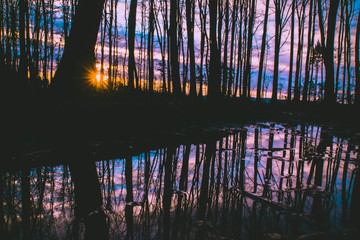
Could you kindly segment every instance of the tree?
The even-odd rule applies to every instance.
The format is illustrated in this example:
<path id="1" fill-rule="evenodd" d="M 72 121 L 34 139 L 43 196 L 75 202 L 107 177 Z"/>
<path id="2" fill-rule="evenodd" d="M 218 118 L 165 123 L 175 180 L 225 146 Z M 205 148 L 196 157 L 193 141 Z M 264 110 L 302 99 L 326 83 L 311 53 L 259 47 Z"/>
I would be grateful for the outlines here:
<path id="1" fill-rule="evenodd" d="M 293 0 L 291 6 L 291 31 L 290 50 L 290 55 L 289 70 L 288 83 L 287 102 L 290 103 L 292 98 L 292 86 L 293 68 L 293 64 L 294 46 L 294 41 L 295 23 L 295 8 L 296 0 Z"/>
<path id="2" fill-rule="evenodd" d="M 305 21 L 305 12 L 306 8 L 307 0 L 301 0 L 301 1 L 297 6 L 296 11 L 298 18 L 298 45 L 296 63 L 295 79 L 294 86 L 294 102 L 298 103 L 300 100 L 301 77 L 302 71 L 303 47 L 304 41 Z"/>
<path id="3" fill-rule="evenodd" d="M 152 93 L 153 93 L 153 89 L 154 71 L 154 60 L 153 55 L 154 35 L 154 0 L 150 0 L 149 3 L 149 24 L 148 43 L 148 50 L 147 48 L 148 54 L 148 66 L 149 88 L 149 92 Z"/>
<path id="4" fill-rule="evenodd" d="M 309 12 L 308 19 L 309 17 L 308 24 L 308 37 L 307 42 L 308 46 L 307 47 L 307 51 L 305 67 L 305 79 L 303 91 L 302 96 L 303 94 L 303 99 L 302 97 L 303 102 L 306 102 L 307 101 L 309 85 L 310 71 L 310 60 L 311 50 L 313 46 L 311 31 L 312 33 L 312 17 L 313 5 L 313 0 L 310 0 Z"/>
<path id="5" fill-rule="evenodd" d="M 136 69 L 134 52 L 135 48 L 135 36 L 136 22 L 136 18 L 137 0 L 132 0 L 130 5 L 130 9 L 128 23 L 129 27 L 128 40 L 129 49 L 128 70 L 129 79 L 128 82 L 128 86 L 131 92 L 134 88 L 134 74 L 136 74 Z"/>
<path id="6" fill-rule="evenodd" d="M 211 98 L 216 98 L 220 96 L 220 59 L 216 35 L 217 11 L 217 6 L 218 0 L 209 1 L 210 24 L 210 68 L 208 84 L 208 97 Z"/>
<path id="7" fill-rule="evenodd" d="M 105 0 L 79 0 L 78 4 L 76 7 L 76 13 L 73 20 L 68 40 L 65 46 L 62 58 L 57 69 L 53 83 L 54 87 L 63 94 L 69 94 L 73 95 L 81 93 L 89 89 L 90 83 L 94 76 L 94 72 L 95 56 L 94 51 L 98 32 L 103 9 Z"/>
<path id="8" fill-rule="evenodd" d="M 224 55 L 222 69 L 222 79 L 223 77 L 222 84 L 222 94 L 225 95 L 226 95 L 226 91 L 228 75 L 228 66 L 227 62 L 228 48 L 229 27 L 229 0 L 226 0 L 225 5 L 225 29 L 224 36 L 225 34 L 224 45 Z"/>
<path id="9" fill-rule="evenodd" d="M 195 0 L 186 0 L 186 25 L 188 40 L 188 52 L 190 55 L 190 96 L 195 97 L 196 95 L 196 84 L 195 67 L 195 63 L 194 42 L 194 30 L 195 10 Z"/>
<path id="10" fill-rule="evenodd" d="M 196 84 L 195 67 L 195 63 L 194 42 L 194 25 L 195 5 L 194 0 L 186 0 L 186 12 L 187 26 L 188 46 L 188 52 L 190 55 L 190 96 L 195 97 L 196 95 Z"/>
<path id="11" fill-rule="evenodd" d="M 355 104 L 360 104 L 360 80 L 359 63 L 360 59 L 359 58 L 359 47 L 360 29 L 360 10 L 359 10 L 357 22 L 357 25 L 355 37 L 355 74 L 356 78 L 355 87 Z"/>
<path id="12" fill-rule="evenodd" d="M 231 92 L 233 84 L 233 65 L 234 65 L 233 61 L 235 53 L 235 46 L 234 48 L 235 41 L 236 29 L 235 31 L 236 24 L 238 17 L 238 7 L 240 0 L 236 0 L 233 2 L 232 21 L 231 35 L 230 58 L 229 77 L 228 86 L 228 90 L 227 95 L 230 96 L 231 96 Z"/>
<path id="13" fill-rule="evenodd" d="M 339 0 L 330 0 L 330 3 L 327 23 L 327 27 L 326 42 L 325 41 L 325 37 L 324 22 L 322 14 L 323 14 L 323 9 L 321 4 L 322 2 L 321 0 L 317 0 L 318 6 L 318 12 L 320 33 L 323 52 L 323 56 L 325 68 L 325 92 L 324 101 L 327 103 L 335 103 L 336 101 L 334 91 L 334 49 L 335 26 L 336 24 L 337 11 L 339 4 Z"/>
<path id="14" fill-rule="evenodd" d="M 259 100 L 260 100 L 261 87 L 261 83 L 263 67 L 265 51 L 266 42 L 267 28 L 268 13 L 269 9 L 269 4 L 270 0 L 266 0 L 265 15 L 264 17 L 263 28 L 262 42 L 261 49 L 259 66 L 258 77 L 257 86 L 257 90 L 256 99 Z M 292 49 L 291 50 L 292 52 Z M 290 66 L 291 68 L 291 65 Z M 290 71 L 291 73 L 291 70 Z"/>
<path id="15" fill-rule="evenodd" d="M 25 13 L 27 12 L 28 4 L 27 0 L 19 0 L 19 28 L 20 48 L 20 60 L 19 73 L 22 81 L 24 81 L 27 77 L 27 55 L 25 43 Z"/>
<path id="16" fill-rule="evenodd" d="M 279 67 L 279 59 L 281 44 L 282 31 L 287 22 L 289 18 L 289 9 L 286 10 L 287 2 L 287 0 L 274 0 L 275 10 L 275 34 L 274 41 L 275 39 L 274 59 L 274 73 L 273 77 L 272 98 L 272 102 L 276 102 L 277 100 L 278 81 Z"/>
<path id="17" fill-rule="evenodd" d="M 171 0 L 170 5 L 170 28 L 169 32 L 170 38 L 170 59 L 171 71 L 171 75 L 173 86 L 173 94 L 176 95 L 180 95 L 181 91 L 180 78 L 179 68 L 178 51 L 177 27 L 178 23 L 177 21 L 178 17 L 177 11 L 178 7 L 178 1 L 176 0 Z"/>
<path id="18" fill-rule="evenodd" d="M 254 20 L 255 16 L 256 2 L 255 0 L 252 0 L 251 5 L 247 7 L 249 7 L 250 14 L 249 19 L 248 33 L 247 48 L 247 52 L 245 70 L 243 81 L 243 97 L 245 98 L 249 98 L 250 96 L 251 75 L 251 65 L 252 45 Z M 250 5 L 250 0 L 249 3 Z"/>

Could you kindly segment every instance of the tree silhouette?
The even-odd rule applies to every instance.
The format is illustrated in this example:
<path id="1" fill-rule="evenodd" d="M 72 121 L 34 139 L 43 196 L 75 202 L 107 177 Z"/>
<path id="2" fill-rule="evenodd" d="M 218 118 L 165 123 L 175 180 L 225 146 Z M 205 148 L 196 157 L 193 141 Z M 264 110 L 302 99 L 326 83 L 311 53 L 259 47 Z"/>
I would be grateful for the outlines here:
<path id="1" fill-rule="evenodd" d="M 65 46 L 63 55 L 56 72 L 53 84 L 53 87 L 57 89 L 62 95 L 66 94 L 75 95 L 85 92 L 91 88 L 90 82 L 94 79 L 95 67 L 95 55 L 94 51 L 103 9 L 105 0 L 79 0 L 78 4 L 76 7 L 76 13 L 73 20 L 71 30 Z"/>
<path id="2" fill-rule="evenodd" d="M 356 78 L 355 89 L 355 102 L 356 104 L 360 104 L 360 72 L 359 65 L 360 61 L 359 56 L 360 40 L 359 42 L 360 36 L 360 9 L 359 11 L 357 21 L 357 25 L 355 39 L 355 74 Z"/>
<path id="3" fill-rule="evenodd" d="M 321 42 L 323 50 L 324 63 L 325 67 L 325 92 L 324 101 L 328 103 L 335 103 L 334 82 L 334 47 L 335 27 L 337 14 L 337 10 L 339 5 L 339 0 L 330 0 L 330 3 L 327 24 L 326 43 L 325 40 L 325 33 L 324 26 L 325 24 L 323 18 L 323 12 L 322 1 L 317 0 L 318 5 L 319 29 L 320 27 Z"/>

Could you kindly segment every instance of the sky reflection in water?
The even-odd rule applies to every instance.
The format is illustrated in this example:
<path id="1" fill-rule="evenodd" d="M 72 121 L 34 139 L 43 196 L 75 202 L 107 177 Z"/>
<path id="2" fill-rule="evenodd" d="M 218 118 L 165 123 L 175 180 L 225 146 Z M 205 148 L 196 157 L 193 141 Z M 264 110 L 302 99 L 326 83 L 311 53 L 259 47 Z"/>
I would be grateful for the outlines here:
<path id="1" fill-rule="evenodd" d="M 95 162 L 103 200 L 103 208 L 106 215 L 110 239 L 128 238 L 143 239 L 212 239 L 221 237 L 239 239 L 257 239 L 267 233 L 278 233 L 284 236 L 296 237 L 307 233 L 318 232 L 332 233 L 353 228 L 353 219 L 359 213 L 352 204 L 358 197 L 360 190 L 352 188 L 360 179 L 357 167 L 359 159 L 359 145 L 354 144 L 345 139 L 332 136 L 326 129 L 315 126 L 299 126 L 293 127 L 267 123 L 255 125 L 232 131 L 227 137 L 211 137 L 203 143 L 167 146 L 124 159 L 114 159 Z M 83 236 L 86 228 L 82 218 L 76 218 L 74 210 L 76 205 L 74 184 L 71 180 L 70 166 L 62 165 L 54 167 L 45 166 L 36 168 L 30 170 L 29 232 L 32 239 L 68 239 L 72 236 Z M 3 207 L 1 214 L 5 239 L 20 239 L 23 234 L 22 215 L 22 171 L 2 173 L 2 191 Z M 126 162 L 133 164 L 126 167 Z"/>

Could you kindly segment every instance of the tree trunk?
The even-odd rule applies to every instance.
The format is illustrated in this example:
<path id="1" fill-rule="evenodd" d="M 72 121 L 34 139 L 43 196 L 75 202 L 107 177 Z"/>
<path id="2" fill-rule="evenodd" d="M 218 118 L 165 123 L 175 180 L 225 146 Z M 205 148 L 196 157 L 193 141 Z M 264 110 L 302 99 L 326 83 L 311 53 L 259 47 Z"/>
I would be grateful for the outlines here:
<path id="1" fill-rule="evenodd" d="M 274 67 L 272 93 L 272 102 L 276 102 L 277 101 L 278 83 L 279 61 L 280 48 L 281 38 L 281 12 L 280 3 L 276 2 L 275 5 L 275 35 L 274 42 L 275 40 L 274 59 Z"/>
<path id="2" fill-rule="evenodd" d="M 54 55 L 54 0 L 51 0 L 50 3 L 50 43 L 51 41 L 50 50 L 50 74 L 49 79 L 50 77 L 50 82 L 48 83 L 51 83 L 53 78 L 53 73 Z"/>
<path id="3" fill-rule="evenodd" d="M 234 61 L 234 54 L 235 48 L 234 50 L 235 40 L 235 36 L 236 34 L 235 29 L 238 16 L 238 8 L 239 0 L 235 0 L 233 3 L 232 18 L 231 40 L 230 53 L 230 58 L 229 77 L 227 93 L 227 96 L 231 97 L 231 93 L 233 82 L 233 73 L 234 67 L 233 69 Z"/>
<path id="4" fill-rule="evenodd" d="M 149 25 L 148 44 L 148 50 L 147 48 L 148 54 L 148 67 L 149 71 L 148 75 L 149 79 L 149 91 L 152 95 L 153 91 L 154 69 L 153 49 L 154 37 L 154 0 L 150 0 L 149 5 Z"/>
<path id="5" fill-rule="evenodd" d="M 260 57 L 259 68 L 257 86 L 257 90 L 256 99 L 259 100 L 260 100 L 261 87 L 261 83 L 263 68 L 264 59 L 266 42 L 267 28 L 268 13 L 269 9 L 269 4 L 270 0 L 266 0 L 265 14 L 263 30 L 262 41 Z M 290 57 L 292 60 L 292 47 Z M 292 37 L 293 35 L 293 27 L 292 29 Z M 290 65 L 290 68 L 292 68 L 292 65 Z"/>
<path id="6" fill-rule="evenodd" d="M 48 49 L 48 44 L 47 46 L 48 38 L 48 30 L 47 11 L 47 6 L 45 2 L 45 0 L 42 0 L 43 21 L 44 31 L 44 46 L 43 65 L 43 87 L 47 87 L 48 83 L 47 76 L 47 71 Z"/>
<path id="7" fill-rule="evenodd" d="M 335 95 L 336 99 L 338 97 L 339 83 L 340 65 L 341 65 L 342 51 L 344 31 L 344 23 L 343 18 L 344 20 L 343 13 L 343 7 L 344 5 L 342 1 L 341 5 L 340 16 L 340 20 L 338 34 L 338 44 L 337 61 L 337 65 L 335 79 Z"/>
<path id="8" fill-rule="evenodd" d="M 206 14 L 205 16 L 206 10 L 206 3 L 203 8 L 202 1 L 203 0 L 199 0 L 199 9 L 200 13 L 199 13 L 201 25 L 201 31 L 200 50 L 200 68 L 199 79 L 200 83 L 199 84 L 199 96 L 202 97 L 203 95 L 203 84 L 204 76 L 203 72 L 204 64 L 203 65 L 204 59 L 205 40 L 206 30 Z"/>
<path id="9" fill-rule="evenodd" d="M 321 4 L 322 1 L 318 0 L 318 6 L 319 24 L 322 43 L 323 49 L 323 56 L 325 68 L 325 92 L 324 101 L 327 103 L 335 103 L 336 100 L 334 92 L 334 58 L 334 45 L 335 29 L 336 23 L 337 11 L 339 4 L 339 0 L 330 0 L 330 3 L 328 17 L 327 25 L 326 44 L 325 41 L 324 23 L 323 21 L 322 12 L 323 10 Z"/>
<path id="10" fill-rule="evenodd" d="M 309 20 L 308 25 L 308 37 L 307 41 L 308 45 L 307 48 L 307 52 L 305 66 L 305 79 L 303 91 L 302 95 L 303 95 L 302 101 L 305 102 L 307 101 L 308 91 L 309 86 L 310 70 L 310 61 L 311 49 L 313 44 L 311 40 L 312 38 L 311 34 L 312 30 L 312 16 L 313 4 L 313 0 L 310 0 L 309 14 L 308 16 Z"/>
<path id="11" fill-rule="evenodd" d="M 351 75 L 350 71 L 351 63 L 351 34 L 350 23 L 352 16 L 353 3 L 350 1 L 346 1 L 346 6 L 345 4 L 346 9 L 345 13 L 345 32 L 346 36 L 345 41 L 347 41 L 347 47 L 346 52 L 347 56 L 346 57 L 347 65 L 346 69 L 347 75 L 347 91 L 346 96 L 347 104 L 351 104 L 352 99 L 351 92 Z"/>
<path id="12" fill-rule="evenodd" d="M 238 47 L 238 51 L 237 58 L 238 56 L 237 63 L 237 70 L 235 86 L 234 95 L 232 96 L 236 97 L 239 86 L 240 83 L 241 85 L 240 77 L 241 79 L 242 63 L 242 29 L 243 11 L 243 3 L 241 3 L 240 6 L 240 21 L 239 32 Z M 241 94 L 241 89 L 240 91 L 240 96 Z"/>
<path id="13" fill-rule="evenodd" d="M 218 0 L 209 1 L 210 24 L 210 64 L 208 84 L 208 97 L 211 98 L 216 98 L 220 96 L 220 58 L 218 50 L 217 38 L 216 34 L 217 12 L 217 8 Z"/>
<path id="14" fill-rule="evenodd" d="M 22 83 L 25 83 L 27 76 L 27 56 L 25 42 L 25 13 L 27 12 L 28 4 L 27 0 L 19 0 L 19 30 L 20 50 L 20 60 L 19 73 Z M 3 29 L 0 29 L 1 33 Z"/>
<path id="15" fill-rule="evenodd" d="M 300 10 L 298 6 L 297 11 L 299 25 L 298 28 L 299 33 L 298 34 L 298 47 L 297 51 L 296 68 L 295 76 L 294 91 L 294 101 L 295 103 L 299 103 L 300 99 L 300 92 L 301 78 L 302 70 L 301 72 L 302 67 L 303 49 L 305 20 L 305 9 L 306 7 L 303 0 L 300 8 Z"/>
<path id="16" fill-rule="evenodd" d="M 223 78 L 222 85 L 222 95 L 226 95 L 227 84 L 228 76 L 228 62 L 227 58 L 228 52 L 228 46 L 229 28 L 229 0 L 226 0 L 225 7 L 225 30 L 224 35 L 225 33 L 224 46 L 224 55 L 222 69 L 223 74 L 222 77 Z"/>
<path id="17" fill-rule="evenodd" d="M 110 16 L 109 20 L 108 37 L 109 52 L 108 53 L 108 82 L 109 90 L 114 90 L 114 80 L 112 79 L 112 75 L 113 57 L 112 53 L 113 51 L 113 33 L 112 35 L 113 27 L 113 21 L 114 9 L 114 5 L 113 0 L 111 0 L 110 3 L 110 7 L 109 12 Z"/>
<path id="18" fill-rule="evenodd" d="M 170 36 L 170 59 L 171 71 L 171 75 L 173 86 L 173 94 L 177 96 L 180 95 L 181 91 L 180 78 L 179 68 L 178 51 L 177 27 L 178 13 L 177 15 L 178 9 L 178 1 L 176 0 L 171 0 L 170 5 L 170 28 L 169 32 Z"/>
<path id="19" fill-rule="evenodd" d="M 90 83 L 94 77 L 94 73 L 95 57 L 94 50 L 101 18 L 105 0 L 95 1 L 97 0 L 79 0 L 74 18 L 72 22 L 72 26 L 67 43 L 66 43 L 61 61 L 56 72 L 54 82 L 54 88 L 58 89 L 63 94 L 67 94 L 75 95 L 79 93 L 83 93 L 90 87 Z"/>
<path id="20" fill-rule="evenodd" d="M 128 76 L 129 74 L 128 85 L 129 89 L 131 92 L 134 88 L 134 75 L 136 71 L 135 58 L 134 54 L 135 46 L 135 36 L 136 22 L 136 18 L 137 0 L 132 0 L 130 4 L 130 9 L 128 23 L 129 27 L 128 40 L 129 49 L 128 70 Z"/>
<path id="21" fill-rule="evenodd" d="M 250 94 L 251 76 L 251 69 L 252 49 L 253 29 L 255 13 L 256 6 L 256 2 L 257 1 L 253 0 L 252 1 L 249 11 L 250 10 L 249 24 L 248 29 L 248 38 L 247 45 L 248 43 L 247 49 L 246 64 L 244 76 L 243 89 L 243 97 L 246 98 L 250 98 Z"/>
<path id="22" fill-rule="evenodd" d="M 360 45 L 359 47 L 360 41 L 359 42 L 360 34 L 360 10 L 359 10 L 357 22 L 357 25 L 355 37 L 355 76 L 356 80 L 355 85 L 355 104 L 360 104 L 360 80 L 359 63 L 360 59 L 359 58 L 359 51 Z"/>
<path id="23" fill-rule="evenodd" d="M 291 103 L 292 95 L 292 86 L 293 68 L 293 64 L 294 46 L 294 41 L 295 23 L 295 0 L 293 0 L 292 4 L 291 21 L 291 31 L 290 50 L 290 55 L 289 70 L 288 83 L 287 102 L 290 103 Z"/>
<path id="24" fill-rule="evenodd" d="M 194 42 L 194 21 L 195 7 L 194 0 L 186 0 L 186 13 L 187 25 L 188 45 L 188 51 L 190 55 L 190 96 L 195 97 L 196 95 L 196 82 L 195 67 L 195 63 Z"/>

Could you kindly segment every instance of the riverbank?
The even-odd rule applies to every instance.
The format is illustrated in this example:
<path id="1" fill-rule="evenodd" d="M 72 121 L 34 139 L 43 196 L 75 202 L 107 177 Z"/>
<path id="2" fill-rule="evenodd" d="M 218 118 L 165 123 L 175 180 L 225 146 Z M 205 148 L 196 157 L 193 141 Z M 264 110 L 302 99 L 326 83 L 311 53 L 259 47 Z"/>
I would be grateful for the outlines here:
<path id="1" fill-rule="evenodd" d="M 186 98 L 176 99 L 161 95 L 149 97 L 141 95 L 133 98 L 127 97 L 112 99 L 91 98 L 79 100 L 48 100 L 40 99 L 28 101 L 13 101 L 5 103 L 4 114 L 5 123 L 3 127 L 5 131 L 4 143 L 5 149 L 3 159 L 24 154 L 29 154 L 46 149 L 63 148 L 73 145 L 95 145 L 100 142 L 107 142 L 111 145 L 116 142 L 123 146 L 113 146 L 119 149 L 132 147 L 141 148 L 158 146 L 164 143 L 195 140 L 202 141 L 212 135 L 216 136 L 224 133 L 225 129 L 229 130 L 239 128 L 244 125 L 265 122 L 287 123 L 292 125 L 307 124 L 325 126 L 338 135 L 343 135 L 355 141 L 359 140 L 360 125 L 357 118 L 360 114 L 360 107 L 354 106 L 334 105 L 330 107 L 322 104 L 311 103 L 307 104 L 286 104 L 282 103 L 274 104 L 237 100 L 209 101 Z"/>

